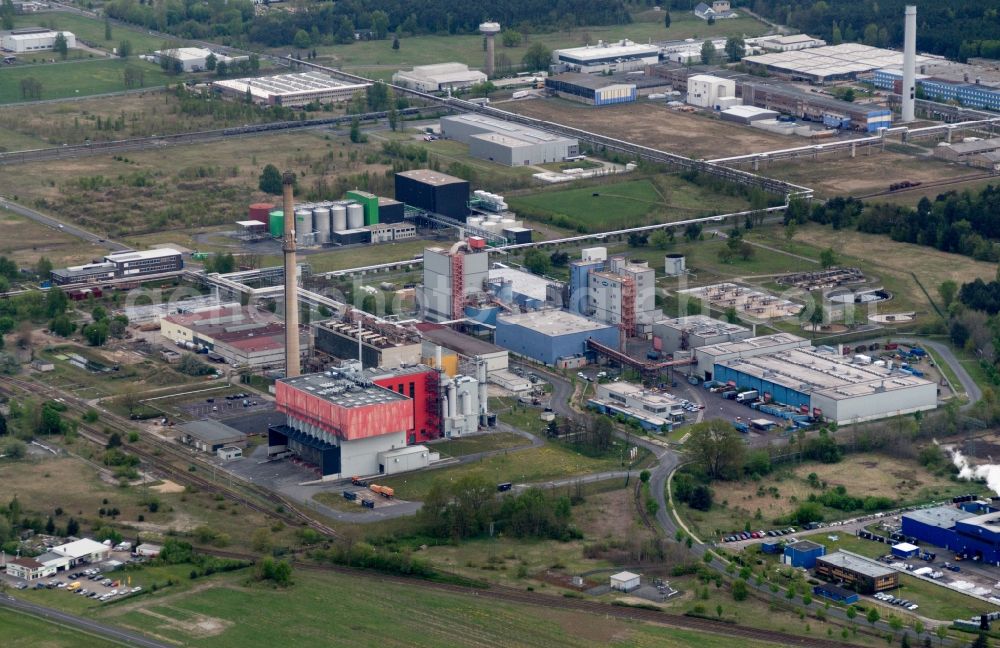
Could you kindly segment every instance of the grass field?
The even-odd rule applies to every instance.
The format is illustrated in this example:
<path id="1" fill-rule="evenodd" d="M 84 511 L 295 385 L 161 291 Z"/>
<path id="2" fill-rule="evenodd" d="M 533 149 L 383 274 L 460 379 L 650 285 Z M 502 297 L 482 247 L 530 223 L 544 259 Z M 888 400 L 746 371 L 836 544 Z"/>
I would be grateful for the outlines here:
<path id="1" fill-rule="evenodd" d="M 6 70 L 0 76 L 0 104 L 4 104 L 25 101 L 21 94 L 20 84 L 23 79 L 33 78 L 39 81 L 42 87 L 41 100 L 80 96 L 85 96 L 126 90 L 123 74 L 127 65 L 139 66 L 144 72 L 144 88 L 163 86 L 170 78 L 157 66 L 138 60 L 115 59 L 86 60 L 74 62 L 17 67 Z"/>
<path id="2" fill-rule="evenodd" d="M 605 182 L 577 188 L 548 190 L 508 198 L 508 202 L 514 210 L 528 219 L 549 220 L 555 224 L 565 226 L 575 224 L 589 232 L 607 231 L 640 225 L 684 219 L 702 215 L 740 210 L 747 208 L 747 201 L 740 197 L 712 195 L 709 200 L 709 191 L 672 175 L 662 175 L 655 178 Z"/>
<path id="3" fill-rule="evenodd" d="M 523 446 L 529 441 L 520 435 L 504 432 L 495 433 L 477 435 L 434 443 L 429 446 L 432 450 L 437 451 L 445 455 L 456 457 L 482 452 L 506 449 Z"/>
<path id="4" fill-rule="evenodd" d="M 0 253 L 11 258 L 23 267 L 32 267 L 42 255 L 52 261 L 56 268 L 88 262 L 93 258 L 107 254 L 104 248 L 84 242 L 66 233 L 37 223 L 7 210 L 0 209 Z"/>
<path id="5" fill-rule="evenodd" d="M 5 609 L 0 609 L 0 625 L 3 635 L 3 645 L 7 648 L 103 648 L 109 645 L 107 640 L 42 620 Z"/>
<path id="6" fill-rule="evenodd" d="M 647 11 L 633 14 L 633 23 L 620 25 L 575 27 L 572 31 L 558 31 L 528 35 L 528 40 L 516 48 L 505 48 L 498 42 L 497 54 L 503 53 L 516 65 L 520 63 L 528 46 L 535 41 L 543 42 L 550 49 L 579 46 L 587 43 L 596 44 L 598 40 L 613 41 L 625 38 L 640 42 L 714 36 L 745 35 L 749 37 L 766 33 L 767 27 L 754 19 L 746 17 L 730 20 L 721 20 L 710 26 L 689 12 L 676 11 L 671 14 L 672 24 L 670 30 L 664 29 L 662 12 Z M 476 68 L 482 67 L 483 61 L 482 37 L 478 35 L 423 35 L 415 37 L 405 37 L 400 40 L 400 50 L 391 50 L 392 39 L 377 41 L 361 41 L 346 45 L 317 47 L 321 59 L 330 58 L 338 67 L 365 72 L 396 70 L 405 67 L 450 61 L 460 62 Z M 287 54 L 287 48 L 280 48 L 274 51 Z"/>
<path id="7" fill-rule="evenodd" d="M 958 618 L 967 618 L 992 610 L 995 606 L 990 605 L 957 591 L 936 585 L 908 575 L 904 574 L 900 578 L 900 589 L 893 595 L 911 600 L 920 606 L 918 611 L 920 615 L 943 620 L 952 620 Z"/>
<path id="8" fill-rule="evenodd" d="M 749 480 L 734 482 L 715 481 L 711 484 L 716 504 L 709 512 L 699 512 L 682 505 L 680 509 L 700 533 L 709 536 L 743 529 L 746 522 L 755 528 L 769 528 L 775 519 L 790 513 L 811 494 L 819 495 L 822 491 L 810 486 L 807 478 L 812 473 L 829 487 L 844 486 L 849 494 L 856 497 L 879 496 L 892 498 L 903 504 L 933 501 L 952 497 L 978 487 L 965 482 L 955 482 L 927 471 L 914 460 L 892 458 L 879 454 L 849 455 L 837 464 L 808 463 L 794 467 L 782 466 L 779 471 L 757 482 Z M 842 519 L 859 513 L 823 508 L 826 520 Z M 884 552 L 885 545 L 876 545 L 872 550 Z"/>
<path id="9" fill-rule="evenodd" d="M 45 12 L 34 14 L 15 16 L 15 27 L 47 26 L 72 32 L 78 39 L 109 51 L 117 47 L 122 40 L 129 40 L 135 55 L 151 52 L 161 48 L 166 44 L 173 45 L 180 41 L 165 43 L 162 38 L 154 36 L 143 30 L 130 28 L 119 25 L 112 25 L 112 38 L 109 42 L 104 39 L 105 31 L 103 20 L 66 12 Z"/>
<path id="10" fill-rule="evenodd" d="M 621 461 L 617 451 L 605 458 L 590 458 L 558 443 L 547 443 L 541 447 L 509 454 L 495 455 L 469 464 L 407 474 L 386 479 L 384 484 L 394 488 L 397 496 L 403 499 L 421 499 L 427 494 L 435 481 L 453 481 L 469 475 L 481 476 L 497 483 L 510 482 L 521 484 L 538 482 L 546 480 L 620 469 Z"/>

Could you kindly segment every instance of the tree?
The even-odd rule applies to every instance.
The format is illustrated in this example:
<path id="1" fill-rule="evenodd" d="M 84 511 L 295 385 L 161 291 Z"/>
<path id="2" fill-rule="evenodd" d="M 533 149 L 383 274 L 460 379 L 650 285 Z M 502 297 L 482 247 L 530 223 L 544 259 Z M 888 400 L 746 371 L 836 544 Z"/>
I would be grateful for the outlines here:
<path id="1" fill-rule="evenodd" d="M 522 39 L 522 35 L 518 32 L 512 29 L 505 29 L 501 35 L 501 40 L 504 47 L 511 48 L 520 46 Z"/>
<path id="2" fill-rule="evenodd" d="M 867 612 L 866 618 L 869 624 L 873 625 L 879 621 L 881 617 L 877 609 L 873 607 Z"/>
<path id="3" fill-rule="evenodd" d="M 702 228 L 701 224 L 697 223 L 689 223 L 685 228 L 685 239 L 691 242 L 697 241 L 701 236 Z"/>
<path id="4" fill-rule="evenodd" d="M 755 254 L 755 249 L 749 242 L 745 241 L 741 241 L 738 248 L 738 254 L 745 262 L 753 258 Z"/>
<path id="5" fill-rule="evenodd" d="M 123 72 L 125 86 L 128 88 L 142 87 L 144 84 L 144 69 L 136 65 L 128 65 Z"/>
<path id="6" fill-rule="evenodd" d="M 106 343 L 109 333 L 109 325 L 107 319 L 87 325 L 83 328 L 82 332 L 88 343 L 92 346 L 101 346 Z"/>
<path id="7" fill-rule="evenodd" d="M 746 50 L 744 40 L 740 37 L 733 36 L 728 38 L 727 39 L 724 48 L 726 54 L 729 61 L 734 63 L 740 61 L 745 55 Z"/>
<path id="8" fill-rule="evenodd" d="M 706 40 L 702 46 L 700 55 L 702 64 L 708 65 L 712 63 L 716 55 L 716 50 L 711 40 Z"/>
<path id="9" fill-rule="evenodd" d="M 387 37 L 389 24 L 389 17 L 384 11 L 376 10 L 371 13 L 371 29 L 376 39 L 381 40 L 385 39 Z"/>
<path id="10" fill-rule="evenodd" d="M 787 241 L 793 240 L 797 232 L 797 225 L 794 221 L 790 221 L 784 228 L 784 235 Z"/>
<path id="11" fill-rule="evenodd" d="M 63 32 L 57 32 L 53 46 L 53 51 L 59 55 L 64 60 L 68 57 L 68 42 Z"/>
<path id="12" fill-rule="evenodd" d="M 23 459 L 26 456 L 27 448 L 25 443 L 17 438 L 7 443 L 2 452 L 6 457 L 15 460 Z"/>
<path id="13" fill-rule="evenodd" d="M 400 41 L 398 35 L 394 35 L 392 45 L 392 49 L 397 52 L 400 48 Z"/>
<path id="14" fill-rule="evenodd" d="M 547 274 L 551 268 L 551 259 L 538 249 L 531 249 L 524 255 L 524 265 L 531 273 L 542 275 Z"/>
<path id="15" fill-rule="evenodd" d="M 7 418 L 0 412 L 0 436 L 6 436 L 8 433 Z"/>
<path id="16" fill-rule="evenodd" d="M 390 93 L 387 84 L 380 80 L 378 80 L 367 88 L 365 95 L 365 99 L 368 110 L 373 112 L 386 110 L 390 103 Z"/>
<path id="17" fill-rule="evenodd" d="M 68 337 L 75 331 L 75 325 L 66 314 L 61 314 L 52 319 L 49 325 L 50 331 L 54 334 L 61 337 Z"/>
<path id="18" fill-rule="evenodd" d="M 127 40 L 121 40 L 118 46 L 117 53 L 120 58 L 127 58 L 131 55 L 132 51 L 132 46 L 131 41 Z"/>
<path id="19" fill-rule="evenodd" d="M 842 93 L 841 97 L 844 101 L 849 102 L 854 102 L 856 98 L 855 92 L 853 88 L 848 88 Z"/>
<path id="20" fill-rule="evenodd" d="M 300 50 L 305 50 L 311 48 L 312 42 L 309 33 L 303 29 L 298 29 L 294 35 L 292 43 L 293 47 Z"/>
<path id="21" fill-rule="evenodd" d="M 739 317 L 735 307 L 728 307 L 725 312 L 724 315 L 725 320 L 731 324 L 737 324 L 739 321 Z"/>
<path id="22" fill-rule="evenodd" d="M 360 122 L 356 115 L 351 122 L 349 138 L 352 143 L 362 143 L 368 140 L 367 139 L 360 129 Z"/>
<path id="23" fill-rule="evenodd" d="M 496 90 L 496 86 L 490 81 L 486 81 L 472 85 L 470 89 L 470 94 L 474 97 L 487 97 Z"/>
<path id="24" fill-rule="evenodd" d="M 215 75 L 221 78 L 227 76 L 229 73 L 229 66 L 226 61 L 219 61 L 216 65 Z"/>
<path id="25" fill-rule="evenodd" d="M 218 60 L 215 54 L 211 53 L 206 59 L 206 63 L 205 64 L 206 70 L 211 71 L 215 71 Z"/>
<path id="26" fill-rule="evenodd" d="M 104 41 L 111 41 L 113 37 L 112 33 L 112 29 L 111 25 L 110 20 L 107 16 L 105 16 L 104 25 Z"/>
<path id="27" fill-rule="evenodd" d="M 975 640 L 970 644 L 970 648 L 989 648 L 989 642 L 987 636 L 985 632 L 981 631 Z"/>
<path id="28" fill-rule="evenodd" d="M 272 164 L 267 164 L 264 168 L 260 176 L 258 186 L 261 191 L 275 195 L 282 195 L 282 176 L 277 167 Z"/>
<path id="29" fill-rule="evenodd" d="M 35 264 L 35 273 L 40 279 L 45 280 L 49 279 L 53 268 L 52 262 L 47 257 L 41 256 Z M 49 291 L 52 292 L 63 292 L 58 290 L 56 291 Z"/>
<path id="30" fill-rule="evenodd" d="M 672 21 L 671 16 L 669 10 L 665 11 L 664 21 L 664 25 L 665 29 L 669 29 L 671 26 Z"/>
<path id="31" fill-rule="evenodd" d="M 389 109 L 387 113 L 387 120 L 392 131 L 396 131 L 398 127 L 399 123 L 399 117 L 400 117 L 398 109 L 397 110 L 396 106 L 394 102 Z"/>
<path id="32" fill-rule="evenodd" d="M 649 243 L 657 249 L 664 250 L 668 248 L 673 243 L 673 235 L 672 231 L 660 229 L 652 233 L 649 238 Z"/>
<path id="33" fill-rule="evenodd" d="M 52 516 L 49 516 L 46 522 L 45 526 L 45 530 L 46 534 L 50 535 L 54 535 L 56 529 L 54 520 Z"/>
<path id="34" fill-rule="evenodd" d="M 26 77 L 20 80 L 21 95 L 23 99 L 30 100 L 36 100 L 41 98 L 42 92 L 42 83 L 33 77 Z"/>
<path id="35" fill-rule="evenodd" d="M 337 29 L 335 36 L 336 43 L 345 44 L 354 42 L 355 38 L 355 28 L 353 23 L 347 16 L 343 16 Z"/>
<path id="36" fill-rule="evenodd" d="M 721 419 L 711 419 L 691 426 L 686 446 L 695 462 L 703 469 L 708 477 L 715 479 L 732 479 L 738 477 L 743 464 L 745 453 L 745 446 L 741 437 L 729 422 Z"/>
<path id="37" fill-rule="evenodd" d="M 79 525 L 78 521 L 71 517 L 67 522 L 66 532 L 68 536 L 76 536 L 79 532 Z"/>
<path id="38" fill-rule="evenodd" d="M 838 259 L 835 251 L 831 248 L 825 248 L 820 254 L 820 264 L 825 269 L 837 265 Z"/>
<path id="39" fill-rule="evenodd" d="M 3 4 L 0 7 L 0 25 L 2 25 L 4 29 L 14 29 L 14 15 L 17 14 L 17 10 L 14 6 L 14 2 L 11 0 L 3 0 Z"/>
<path id="40" fill-rule="evenodd" d="M 955 300 L 955 297 L 958 291 L 958 286 L 956 282 L 952 280 L 946 280 L 939 285 L 938 289 L 938 293 L 941 299 L 943 307 L 947 310 Z"/>
<path id="41" fill-rule="evenodd" d="M 536 41 L 528 47 L 522 59 L 522 63 L 526 71 L 541 71 L 548 70 L 551 63 L 552 53 L 541 41 Z"/>
<path id="42" fill-rule="evenodd" d="M 416 15 L 411 13 L 403 22 L 400 26 L 398 31 L 411 35 L 415 35 L 419 29 Z"/>

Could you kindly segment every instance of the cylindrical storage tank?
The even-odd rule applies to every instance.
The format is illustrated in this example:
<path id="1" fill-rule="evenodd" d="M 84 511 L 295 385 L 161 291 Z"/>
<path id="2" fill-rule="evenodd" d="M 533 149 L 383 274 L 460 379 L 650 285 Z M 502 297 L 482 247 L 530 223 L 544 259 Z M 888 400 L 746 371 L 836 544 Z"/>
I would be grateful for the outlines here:
<path id="1" fill-rule="evenodd" d="M 330 214 L 330 209 L 325 207 L 319 207 L 312 210 L 314 227 L 316 231 L 315 243 L 320 245 L 329 243 L 330 239 L 330 225 L 331 221 Z"/>
<path id="2" fill-rule="evenodd" d="M 684 255 L 674 253 L 665 256 L 665 272 L 666 276 L 679 276 L 685 274 L 686 270 L 685 266 L 686 264 Z"/>
<path id="3" fill-rule="evenodd" d="M 249 220 L 256 220 L 263 223 L 269 223 L 269 214 L 275 209 L 275 205 L 268 203 L 256 203 L 249 206 L 248 215 Z"/>
<path id="4" fill-rule="evenodd" d="M 312 242 L 313 224 L 312 209 L 295 209 L 295 219 L 296 239 L 297 243 L 304 244 Z"/>
<path id="5" fill-rule="evenodd" d="M 472 402 L 472 396 L 471 392 L 467 391 L 463 392 L 462 399 L 463 403 L 462 407 L 463 415 L 468 416 L 473 413 Z"/>
<path id="6" fill-rule="evenodd" d="M 364 227 L 364 209 L 362 205 L 357 203 L 352 203 L 347 206 L 347 229 L 356 229 Z"/>
<path id="7" fill-rule="evenodd" d="M 514 219 L 503 219 L 501 222 L 501 228 L 510 228 L 518 226 Z"/>
<path id="8" fill-rule="evenodd" d="M 332 224 L 332 231 L 342 231 L 348 229 L 347 224 L 347 209 L 345 205 L 341 204 L 335 204 L 330 208 Z"/>
<path id="9" fill-rule="evenodd" d="M 503 217 L 500 215 L 489 215 L 488 218 L 489 222 L 495 223 L 499 223 L 503 221 Z"/>
<path id="10" fill-rule="evenodd" d="M 269 213 L 269 232 L 272 237 L 281 238 L 284 234 L 284 215 L 282 210 L 276 210 Z"/>
<path id="11" fill-rule="evenodd" d="M 466 223 L 469 227 L 473 227 L 480 228 L 483 223 L 483 219 L 480 217 L 471 217 L 467 219 Z"/>

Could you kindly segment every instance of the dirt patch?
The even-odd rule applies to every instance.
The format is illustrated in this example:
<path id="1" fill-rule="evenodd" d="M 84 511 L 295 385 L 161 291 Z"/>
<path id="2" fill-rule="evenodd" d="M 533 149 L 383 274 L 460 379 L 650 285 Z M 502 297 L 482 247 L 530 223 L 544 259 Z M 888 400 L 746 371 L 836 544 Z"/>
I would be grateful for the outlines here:
<path id="1" fill-rule="evenodd" d="M 159 493 L 180 493 L 185 491 L 184 487 L 170 480 L 165 480 L 159 484 L 150 488 Z"/>
<path id="2" fill-rule="evenodd" d="M 635 509 L 633 489 L 629 488 L 600 494 L 588 496 L 586 503 L 583 507 L 578 507 L 574 514 L 575 520 L 587 538 L 615 538 L 621 536 L 623 529 L 639 530 L 635 520 Z"/>
<path id="3" fill-rule="evenodd" d="M 609 106 L 598 109 L 559 99 L 505 103 L 505 109 L 545 120 L 557 122 L 609 136 L 695 157 L 714 157 L 722 151 L 729 155 L 791 147 L 801 144 L 803 140 L 775 135 L 753 128 L 745 128 L 702 115 L 678 112 L 658 104 L 645 104 L 638 108 L 634 105 Z"/>

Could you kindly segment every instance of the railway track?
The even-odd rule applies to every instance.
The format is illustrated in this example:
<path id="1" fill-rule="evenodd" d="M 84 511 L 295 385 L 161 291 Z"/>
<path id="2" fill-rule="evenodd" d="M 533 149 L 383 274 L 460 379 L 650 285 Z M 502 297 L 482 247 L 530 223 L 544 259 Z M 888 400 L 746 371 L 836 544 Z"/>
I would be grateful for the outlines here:
<path id="1" fill-rule="evenodd" d="M 387 583 L 411 587 L 417 587 L 464 596 L 471 596 L 503 602 L 555 609 L 581 612 L 620 619 L 645 622 L 733 637 L 774 643 L 783 646 L 801 646 L 815 648 L 844 648 L 852 645 L 841 642 L 813 637 L 803 637 L 780 632 L 742 626 L 714 620 L 634 607 L 612 605 L 594 601 L 536 593 L 499 585 L 490 585 L 484 588 L 478 588 L 398 576 L 334 565 L 326 565 L 294 559 L 290 562 L 295 568 L 313 572 L 332 572 L 348 576 L 372 579 Z M 206 548 L 198 550 L 220 557 L 254 561 L 260 558 L 251 554 Z"/>
<path id="2" fill-rule="evenodd" d="M 895 195 L 917 190 L 921 190 L 929 188 L 944 187 L 978 180 L 994 178 L 998 175 L 991 173 L 980 173 L 971 175 L 948 179 L 925 182 L 913 186 L 895 189 L 895 190 L 888 189 L 868 194 L 857 196 L 860 199 L 865 199 L 890 195 Z"/>
<path id="3" fill-rule="evenodd" d="M 235 503 L 291 526 L 306 526 L 330 538 L 337 534 L 332 528 L 308 516 L 283 497 L 253 485 L 242 485 L 241 489 L 231 488 L 200 475 L 195 471 L 175 465 L 170 459 L 181 461 L 189 466 L 201 463 L 204 468 L 210 468 L 197 458 L 166 442 L 154 439 L 144 434 L 143 441 L 153 446 L 152 450 L 132 444 L 122 447 L 123 451 L 138 457 L 147 464 L 179 484 L 196 488 L 200 491 L 220 495 Z M 18 390 L 41 395 L 51 400 L 56 400 L 71 410 L 81 414 L 89 408 L 49 387 L 9 377 L 3 377 L 0 381 L 0 390 L 10 395 L 19 395 Z M 104 429 L 127 435 L 131 430 L 127 422 L 106 412 L 101 421 L 102 429 L 80 420 L 77 428 L 80 436 L 102 447 L 106 445 L 109 435 L 105 434 Z"/>

